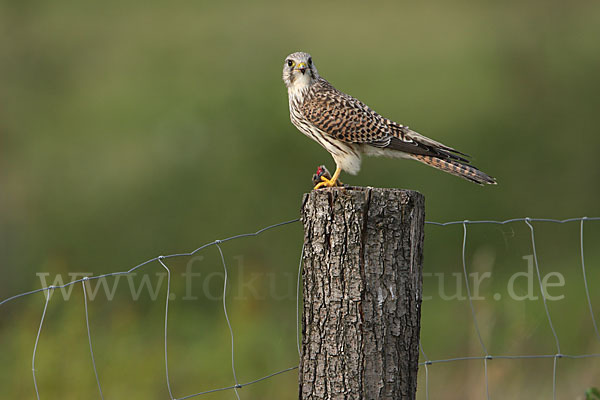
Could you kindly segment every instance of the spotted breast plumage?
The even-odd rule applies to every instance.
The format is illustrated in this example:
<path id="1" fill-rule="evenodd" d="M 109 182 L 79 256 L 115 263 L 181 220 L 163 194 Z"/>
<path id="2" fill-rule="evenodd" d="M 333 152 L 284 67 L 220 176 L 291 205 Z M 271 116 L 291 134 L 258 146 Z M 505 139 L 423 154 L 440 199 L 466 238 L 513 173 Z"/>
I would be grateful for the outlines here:
<path id="1" fill-rule="evenodd" d="M 290 117 L 293 124 L 303 133 L 319 143 L 332 155 L 336 164 L 336 171 L 330 179 L 323 177 L 314 189 L 334 186 L 342 170 L 355 175 L 360 169 L 362 154 L 370 156 L 383 156 L 413 159 L 454 175 L 479 184 L 496 184 L 496 180 L 470 164 L 467 155 L 450 147 L 421 135 L 405 126 L 380 115 L 360 101 L 338 90 L 319 75 L 310 54 L 302 52 L 295 52 L 286 57 L 283 69 L 283 78 L 288 90 Z"/>

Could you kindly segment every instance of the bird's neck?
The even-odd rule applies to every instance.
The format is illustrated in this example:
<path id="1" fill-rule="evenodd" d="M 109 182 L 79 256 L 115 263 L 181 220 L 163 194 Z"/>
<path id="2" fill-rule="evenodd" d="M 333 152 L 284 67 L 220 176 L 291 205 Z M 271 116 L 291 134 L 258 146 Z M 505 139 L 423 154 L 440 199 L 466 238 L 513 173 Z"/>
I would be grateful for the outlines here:
<path id="1" fill-rule="evenodd" d="M 288 95 L 290 102 L 295 101 L 293 102 L 303 103 L 304 99 L 310 90 L 311 85 L 307 84 L 297 84 L 288 86 Z"/>

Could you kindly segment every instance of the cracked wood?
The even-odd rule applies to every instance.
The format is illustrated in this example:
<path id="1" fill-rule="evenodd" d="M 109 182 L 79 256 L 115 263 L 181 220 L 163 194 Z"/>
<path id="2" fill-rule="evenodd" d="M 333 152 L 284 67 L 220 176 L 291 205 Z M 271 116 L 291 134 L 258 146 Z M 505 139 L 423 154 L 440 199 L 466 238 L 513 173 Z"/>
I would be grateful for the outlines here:
<path id="1" fill-rule="evenodd" d="M 329 188 L 310 192 L 304 196 L 302 210 L 304 229 L 302 351 L 299 373 L 299 398 L 303 400 L 332 399 L 414 399 L 416 391 L 422 284 L 422 256 L 424 225 L 424 198 L 419 192 L 396 189 L 361 188 Z"/>

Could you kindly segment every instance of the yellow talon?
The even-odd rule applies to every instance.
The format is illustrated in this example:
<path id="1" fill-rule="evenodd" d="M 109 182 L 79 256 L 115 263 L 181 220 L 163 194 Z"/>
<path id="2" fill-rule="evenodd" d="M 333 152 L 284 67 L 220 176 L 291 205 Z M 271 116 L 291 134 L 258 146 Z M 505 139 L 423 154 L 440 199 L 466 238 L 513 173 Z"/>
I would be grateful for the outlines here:
<path id="1" fill-rule="evenodd" d="M 322 187 L 331 187 L 335 186 L 335 181 L 327 179 L 328 178 L 322 177 L 321 176 L 322 182 L 319 182 L 314 188 L 314 190 L 318 189 Z"/>
<path id="2" fill-rule="evenodd" d="M 321 178 L 322 182 L 320 182 L 315 186 L 313 190 L 316 190 L 322 187 L 334 187 L 341 172 L 341 169 L 338 167 L 336 167 L 336 171 L 331 179 L 328 179 L 323 176 Z"/>

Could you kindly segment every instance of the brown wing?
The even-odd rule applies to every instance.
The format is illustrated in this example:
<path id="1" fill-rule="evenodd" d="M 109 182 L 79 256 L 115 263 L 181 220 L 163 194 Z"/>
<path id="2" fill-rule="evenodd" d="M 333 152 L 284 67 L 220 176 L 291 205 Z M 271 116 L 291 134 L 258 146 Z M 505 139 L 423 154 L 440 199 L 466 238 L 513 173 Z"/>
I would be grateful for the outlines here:
<path id="1" fill-rule="evenodd" d="M 325 81 L 321 81 L 315 85 L 316 87 L 306 96 L 301 108 L 303 114 L 315 127 L 339 140 L 352 143 L 370 144 L 379 147 L 386 147 L 390 142 L 393 136 L 388 126 L 384 123 L 384 119 L 360 101 L 337 90 Z"/>
<path id="2" fill-rule="evenodd" d="M 358 100 L 337 90 L 325 80 L 321 79 L 306 96 L 301 108 L 303 114 L 315 127 L 339 140 L 352 143 L 363 144 L 414 154 L 453 159 L 462 162 L 470 162 L 462 156 L 466 155 L 454 149 L 419 134 L 402 125 L 383 117 Z"/>

